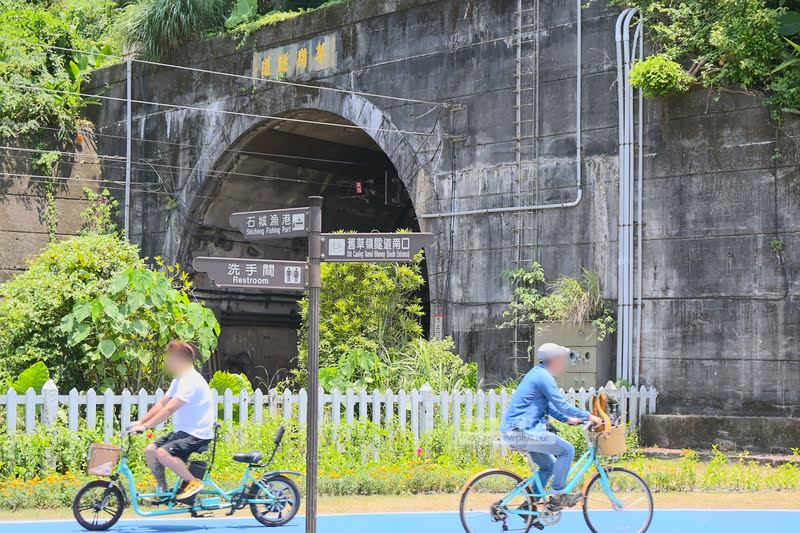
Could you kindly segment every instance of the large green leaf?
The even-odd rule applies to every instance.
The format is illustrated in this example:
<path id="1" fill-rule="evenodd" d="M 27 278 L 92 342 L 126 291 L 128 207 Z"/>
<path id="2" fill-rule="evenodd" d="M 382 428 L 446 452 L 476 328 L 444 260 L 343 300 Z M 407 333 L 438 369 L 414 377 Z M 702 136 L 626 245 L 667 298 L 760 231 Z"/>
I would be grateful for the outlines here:
<path id="1" fill-rule="evenodd" d="M 244 21 L 256 15 L 258 4 L 258 0 L 238 0 L 238 1 L 234 10 L 225 22 L 225 26 L 228 28 L 232 28 L 238 25 Z"/>
<path id="2" fill-rule="evenodd" d="M 214 375 L 209 383 L 210 386 L 217 391 L 221 396 L 228 388 L 235 394 L 239 394 L 242 389 L 252 394 L 252 387 L 249 381 L 244 374 L 234 374 L 222 371 L 217 371 Z"/>
<path id="3" fill-rule="evenodd" d="M 778 25 L 777 30 L 780 35 L 789 36 L 800 34 L 800 12 L 794 11 L 788 11 L 782 15 L 778 20 Z"/>
<path id="4" fill-rule="evenodd" d="M 90 334 L 91 330 L 91 326 L 88 324 L 78 324 L 72 331 L 68 339 L 70 345 L 74 346 L 81 342 Z"/>
<path id="5" fill-rule="evenodd" d="M 114 354 L 117 348 L 115 342 L 111 339 L 105 339 L 99 343 L 99 348 L 100 352 L 107 358 L 111 358 Z"/>
<path id="6" fill-rule="evenodd" d="M 12 383 L 12 386 L 18 394 L 25 394 L 29 388 L 33 388 L 37 394 L 41 394 L 43 385 L 50 379 L 49 369 L 43 362 L 39 361 L 21 373 L 17 380 Z"/>
<path id="7" fill-rule="evenodd" d="M 124 289 L 128 286 L 130 277 L 127 271 L 117 276 L 112 282 L 111 286 L 109 287 L 109 291 L 112 295 L 118 293 Z"/>

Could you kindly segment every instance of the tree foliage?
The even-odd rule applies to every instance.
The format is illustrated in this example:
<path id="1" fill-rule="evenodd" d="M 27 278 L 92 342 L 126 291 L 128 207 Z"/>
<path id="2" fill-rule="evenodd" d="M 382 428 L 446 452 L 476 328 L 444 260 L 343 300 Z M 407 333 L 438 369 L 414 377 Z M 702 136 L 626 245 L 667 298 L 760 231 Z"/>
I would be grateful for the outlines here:
<path id="1" fill-rule="evenodd" d="M 631 0 L 611 2 L 618 5 L 637 6 L 645 16 L 645 24 L 654 52 L 664 60 L 646 61 L 637 67 L 637 85 L 657 96 L 670 88 L 679 91 L 685 87 L 685 76 L 690 75 L 706 87 L 738 85 L 767 91 L 768 103 L 789 112 L 800 113 L 800 63 L 785 63 L 800 56 L 794 45 L 800 44 L 800 3 L 796 0 Z M 678 74 L 667 60 L 675 61 L 681 65 L 683 73 Z"/>
<path id="2" fill-rule="evenodd" d="M 8 374 L 17 375 L 37 361 L 43 361 L 50 369 L 54 378 L 62 388 L 94 386 L 86 372 L 94 366 L 82 351 L 74 348 L 68 341 L 68 335 L 59 328 L 61 321 L 79 301 L 94 299 L 105 293 L 111 282 L 121 272 L 130 268 L 144 268 L 137 247 L 114 235 L 86 235 L 47 245 L 42 254 L 32 260 L 27 270 L 12 280 L 0 285 L 0 292 L 5 298 L 0 305 L 0 368 Z"/>
<path id="3" fill-rule="evenodd" d="M 436 389 L 463 388 L 477 384 L 477 367 L 473 364 L 466 365 L 454 352 L 452 340 L 430 341 L 423 338 L 423 329 L 420 323 L 423 313 L 419 292 L 424 283 L 421 268 L 421 253 L 409 264 L 385 263 L 323 263 L 322 268 L 322 285 L 320 339 L 320 382 L 325 389 L 409 389 L 428 383 Z M 299 384 L 305 384 L 307 368 L 307 337 L 308 301 L 306 297 L 301 303 L 303 326 L 301 334 L 299 365 L 296 375 Z"/>
<path id="4" fill-rule="evenodd" d="M 129 268 L 115 276 L 104 292 L 93 298 L 86 298 L 76 301 L 71 311 L 61 321 L 59 328 L 67 336 L 67 344 L 83 353 L 84 359 L 91 362 L 91 368 L 85 370 L 92 381 L 115 389 L 130 388 L 137 390 L 142 387 L 155 388 L 162 386 L 164 379 L 163 348 L 170 340 L 177 339 L 196 344 L 204 361 L 208 359 L 217 345 L 220 327 L 213 312 L 201 303 L 191 301 L 187 292 L 188 284 L 185 274 L 179 274 L 175 268 L 168 269 L 167 273 L 151 271 L 145 268 Z"/>

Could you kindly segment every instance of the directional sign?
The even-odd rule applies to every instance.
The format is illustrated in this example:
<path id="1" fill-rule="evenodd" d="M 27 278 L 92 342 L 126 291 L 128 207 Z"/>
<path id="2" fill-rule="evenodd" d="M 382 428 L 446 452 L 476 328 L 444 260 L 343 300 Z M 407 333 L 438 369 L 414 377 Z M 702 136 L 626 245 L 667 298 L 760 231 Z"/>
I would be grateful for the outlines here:
<path id="1" fill-rule="evenodd" d="M 234 213 L 230 216 L 229 221 L 232 226 L 237 227 L 244 236 L 251 240 L 260 240 L 280 238 L 303 237 L 308 236 L 309 218 L 309 208 L 305 207 L 287 209 Z"/>
<path id="2" fill-rule="evenodd" d="M 308 267 L 307 262 L 260 260 L 255 259 L 198 257 L 192 263 L 195 270 L 207 273 L 217 286 L 224 287 L 243 287 L 279 290 L 303 290 L 307 289 Z"/>
<path id="3" fill-rule="evenodd" d="M 324 261 L 333 262 L 409 262 L 424 247 L 436 242 L 432 233 L 322 233 L 322 257 Z"/>

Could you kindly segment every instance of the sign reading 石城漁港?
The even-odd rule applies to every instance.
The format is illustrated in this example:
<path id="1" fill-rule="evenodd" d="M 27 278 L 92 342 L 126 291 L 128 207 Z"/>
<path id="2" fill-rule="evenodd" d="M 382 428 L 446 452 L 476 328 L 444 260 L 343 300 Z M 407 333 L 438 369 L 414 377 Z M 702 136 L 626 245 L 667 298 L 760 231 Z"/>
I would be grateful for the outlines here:
<path id="1" fill-rule="evenodd" d="M 308 235 L 309 208 L 305 207 L 296 208 L 236 213 L 232 214 L 229 219 L 231 226 L 237 227 L 242 234 L 252 240 L 258 240 L 278 238 L 303 237 Z"/>
<path id="2" fill-rule="evenodd" d="M 307 289 L 308 266 L 307 262 L 260 260 L 252 259 L 212 257 L 196 257 L 192 264 L 193 268 L 200 272 L 206 272 L 216 285 L 222 287 L 253 287 L 277 290 L 303 290 Z"/>
<path id="3" fill-rule="evenodd" d="M 280 80 L 284 78 L 289 79 L 297 78 L 309 73 L 325 70 L 336 66 L 336 34 L 330 34 L 266 50 L 254 52 L 252 76 L 255 84 L 262 79 Z"/>
<path id="4" fill-rule="evenodd" d="M 416 254 L 425 247 L 436 241 L 432 233 L 322 233 L 322 260 L 332 262 L 407 262 L 412 260 Z"/>

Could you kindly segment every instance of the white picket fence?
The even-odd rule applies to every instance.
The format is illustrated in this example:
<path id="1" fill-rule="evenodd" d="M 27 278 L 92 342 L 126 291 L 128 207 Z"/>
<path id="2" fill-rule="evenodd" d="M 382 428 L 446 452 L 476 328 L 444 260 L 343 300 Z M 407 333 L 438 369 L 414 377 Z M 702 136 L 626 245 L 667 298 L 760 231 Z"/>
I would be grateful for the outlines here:
<path id="1" fill-rule="evenodd" d="M 440 425 L 451 426 L 455 435 L 463 428 L 481 421 L 497 421 L 505 414 L 512 392 L 456 391 L 435 392 L 425 385 L 421 390 L 373 392 L 349 390 L 343 393 L 319 394 L 320 411 L 334 426 L 351 425 L 357 420 L 369 420 L 376 425 L 388 427 L 405 427 L 418 437 Z M 108 388 L 103 395 L 91 390 L 81 395 L 75 388 L 66 395 L 60 395 L 53 381 L 48 381 L 39 395 L 31 388 L 22 396 L 12 389 L 5 395 L 0 395 L 0 416 L 5 415 L 5 431 L 12 434 L 22 425 L 27 434 L 35 433 L 38 424 L 51 428 L 57 423 L 59 409 L 66 410 L 67 426 L 72 431 L 79 431 L 79 420 L 84 419 L 87 428 L 95 428 L 101 423 L 105 441 L 109 442 L 117 430 L 131 425 L 133 405 L 141 414 L 165 395 L 159 388 L 153 395 L 144 390 L 136 394 L 126 390 L 117 395 Z M 266 417 L 306 422 L 308 403 L 306 390 L 262 393 L 259 389 L 253 395 L 243 391 L 236 395 L 229 388 L 221 397 L 213 390 L 215 405 L 223 407 L 223 419 L 226 423 L 261 424 Z M 629 425 L 636 427 L 644 414 L 655 413 L 657 392 L 653 387 L 623 388 L 619 392 L 622 413 Z M 582 389 L 563 392 L 569 402 L 587 409 L 587 401 L 595 392 L 594 388 Z M 240 407 L 234 421 L 234 406 Z M 18 421 L 20 411 L 23 419 Z"/>

